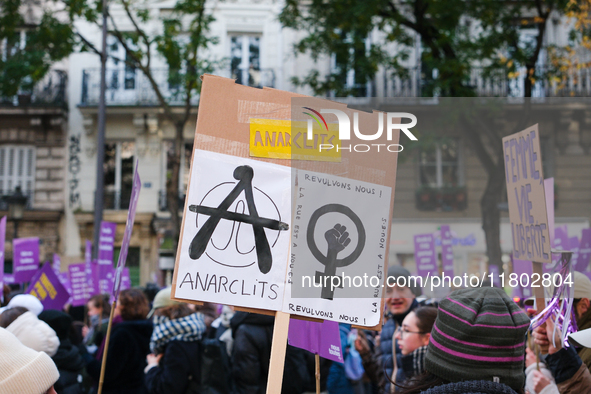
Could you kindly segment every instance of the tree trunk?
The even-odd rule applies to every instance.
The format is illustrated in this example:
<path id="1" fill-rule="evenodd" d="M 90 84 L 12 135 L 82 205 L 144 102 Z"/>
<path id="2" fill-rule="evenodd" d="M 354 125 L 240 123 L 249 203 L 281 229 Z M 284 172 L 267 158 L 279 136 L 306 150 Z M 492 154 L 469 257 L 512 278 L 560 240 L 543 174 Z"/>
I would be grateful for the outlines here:
<path id="1" fill-rule="evenodd" d="M 502 194 L 504 190 L 505 174 L 502 161 L 499 161 L 500 165 L 497 165 L 497 170 L 492 173 L 488 172 L 488 179 L 485 191 L 481 199 L 482 223 L 482 227 L 485 234 L 485 238 L 487 250 L 487 254 L 489 261 L 489 265 L 497 265 L 499 268 L 499 272 L 502 272 L 502 262 L 501 258 L 502 254 L 500 243 L 500 212 L 497 204 L 501 201 Z"/>
<path id="2" fill-rule="evenodd" d="M 168 209 L 171 214 L 171 221 L 173 245 L 173 249 L 176 252 L 179 240 L 181 221 L 179 214 L 180 207 L 179 200 L 180 169 L 182 148 L 184 140 L 183 137 L 183 133 L 185 122 L 179 121 L 175 123 L 175 138 L 173 142 L 173 149 L 171 162 L 172 166 L 171 171 L 171 176 L 167 181 L 166 192 Z"/>
<path id="3" fill-rule="evenodd" d="M 524 98 L 528 98 L 532 97 L 532 87 L 533 89 L 532 81 L 529 75 L 533 75 L 533 72 L 535 65 L 533 66 L 527 66 L 526 69 L 526 75 L 524 81 Z"/>

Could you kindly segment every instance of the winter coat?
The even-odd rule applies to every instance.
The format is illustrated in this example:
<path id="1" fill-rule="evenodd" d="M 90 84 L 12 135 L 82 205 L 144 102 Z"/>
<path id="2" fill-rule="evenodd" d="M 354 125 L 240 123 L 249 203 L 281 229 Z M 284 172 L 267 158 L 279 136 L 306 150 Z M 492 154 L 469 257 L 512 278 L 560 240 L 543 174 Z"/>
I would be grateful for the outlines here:
<path id="1" fill-rule="evenodd" d="M 555 378 L 558 389 L 561 394 L 572 394 L 591 393 L 591 375 L 588 369 L 576 352 L 572 346 L 560 349 L 558 352 L 546 356 L 545 362 Z"/>
<path id="2" fill-rule="evenodd" d="M 232 367 L 232 375 L 234 382 L 236 394 L 261 394 L 266 392 L 270 358 L 274 320 L 273 316 L 242 312 L 237 312 L 231 320 L 231 325 L 234 342 L 231 359 Z M 282 389 L 281 394 L 302 394 L 309 381 L 304 350 L 287 345 Z"/>
<path id="3" fill-rule="evenodd" d="M 354 390 L 353 385 L 346 375 L 345 368 L 343 363 L 333 362 L 330 368 L 327 383 L 327 389 L 329 394 L 354 394 Z M 350 325 L 346 324 L 339 324 L 339 330 L 343 357 L 347 358 L 346 349 L 348 342 L 348 335 L 350 331 Z"/>
<path id="4" fill-rule="evenodd" d="M 513 389 L 506 385 L 490 381 L 481 381 L 468 381 L 452 383 L 447 384 L 434 387 L 421 392 L 421 394 L 517 394 Z"/>
<path id="5" fill-rule="evenodd" d="M 73 345 L 69 338 L 70 330 L 72 326 L 72 318 L 67 314 L 63 312 L 55 310 L 45 310 L 39 315 L 39 319 L 46 322 L 56 333 L 60 341 L 57 352 L 52 358 L 60 374 L 58 381 L 54 385 L 54 389 L 61 394 L 79 394 L 83 393 L 83 388 L 81 383 L 85 370 L 85 363 L 78 347 Z"/>
<path id="6" fill-rule="evenodd" d="M 60 343 L 58 338 L 55 332 L 48 324 L 43 321 L 39 320 L 37 316 L 31 312 L 26 312 L 21 315 L 8 326 L 6 330 L 13 334 L 26 346 L 37 351 L 42 351 L 46 353 L 51 357 L 55 355 Z"/>
<path id="7" fill-rule="evenodd" d="M 144 369 L 146 365 L 146 356 L 150 353 L 149 345 L 153 327 L 149 320 L 136 320 L 134 321 L 122 321 L 112 328 L 108 351 L 103 390 L 103 394 L 146 394 L 144 379 Z M 98 382 L 100 375 L 100 361 L 94 360 L 87 367 L 89 374 Z"/>
<path id="8" fill-rule="evenodd" d="M 537 371 L 538 366 L 534 363 L 527 367 L 525 371 L 526 377 L 526 388 L 530 394 L 559 394 L 558 388 L 554 382 L 554 378 L 549 370 L 544 363 L 540 362 L 539 364 L 539 368 L 540 372 L 552 382 L 548 385 L 541 391 L 539 393 L 534 390 L 534 385 L 533 381 L 534 377 L 534 371 Z"/>
<path id="9" fill-rule="evenodd" d="M 201 341 L 189 342 L 174 340 L 167 344 L 164 351 L 163 356 L 158 366 L 150 368 L 146 373 L 145 377 L 145 381 L 148 393 L 153 394 L 184 394 L 189 386 L 190 379 L 199 381 L 201 370 Z"/>
<path id="10" fill-rule="evenodd" d="M 580 319 L 577 320 L 578 332 L 586 329 L 591 328 L 591 308 L 582 315 Z M 578 354 L 582 361 L 587 367 L 587 368 L 591 370 L 591 348 L 582 347 L 578 350 Z"/>

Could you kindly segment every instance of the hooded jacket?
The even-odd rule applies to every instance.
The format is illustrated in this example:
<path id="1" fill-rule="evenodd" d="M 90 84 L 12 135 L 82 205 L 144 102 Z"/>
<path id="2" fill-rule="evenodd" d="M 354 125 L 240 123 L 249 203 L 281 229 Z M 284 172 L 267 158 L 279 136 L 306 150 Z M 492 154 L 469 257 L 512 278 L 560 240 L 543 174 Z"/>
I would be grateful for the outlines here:
<path id="1" fill-rule="evenodd" d="M 13 334 L 26 346 L 37 351 L 42 351 L 53 357 L 56 353 L 60 342 L 54 330 L 46 323 L 38 319 L 36 315 L 31 312 L 25 312 L 10 324 L 6 329 Z"/>
<path id="2" fill-rule="evenodd" d="M 149 320 L 137 320 L 133 321 L 123 321 L 112 328 L 108 351 L 103 390 L 103 394 L 146 394 L 146 390 L 144 382 L 144 369 L 147 365 L 146 356 L 150 353 L 149 345 L 153 327 Z M 100 363 L 97 359 L 87 366 L 89 374 L 98 382 L 100 375 Z"/>
<path id="3" fill-rule="evenodd" d="M 237 312 L 231 320 L 231 325 L 234 342 L 232 353 L 232 376 L 234 380 L 236 394 L 251 394 L 266 393 L 274 321 L 274 317 L 264 315 L 242 312 Z M 305 356 L 306 351 L 287 345 L 282 390 L 282 394 L 302 394 L 309 380 Z"/>
<path id="4" fill-rule="evenodd" d="M 58 380 L 54 385 L 56 392 L 63 394 L 81 394 L 83 391 L 79 378 L 83 375 L 85 364 L 77 346 L 73 346 L 69 338 L 70 329 L 73 321 L 69 315 L 63 312 L 55 310 L 45 310 L 39 315 L 39 319 L 46 322 L 56 333 L 60 341 L 60 344 L 55 355 L 52 358 L 58 369 L 60 376 Z"/>

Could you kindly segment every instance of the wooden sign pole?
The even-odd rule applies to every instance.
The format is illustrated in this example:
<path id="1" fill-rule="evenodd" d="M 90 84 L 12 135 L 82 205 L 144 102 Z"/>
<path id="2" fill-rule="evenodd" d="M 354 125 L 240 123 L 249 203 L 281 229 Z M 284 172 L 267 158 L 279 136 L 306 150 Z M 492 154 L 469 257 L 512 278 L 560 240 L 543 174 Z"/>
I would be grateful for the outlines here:
<path id="1" fill-rule="evenodd" d="M 266 394 L 274 394 L 281 393 L 287 343 L 290 315 L 290 314 L 278 311 L 275 316 L 274 328 L 271 349 L 270 363 L 269 368 Z"/>
<path id="2" fill-rule="evenodd" d="M 321 392 L 320 370 L 320 358 L 319 354 L 315 354 L 315 364 L 316 390 L 316 394 L 320 394 Z"/>

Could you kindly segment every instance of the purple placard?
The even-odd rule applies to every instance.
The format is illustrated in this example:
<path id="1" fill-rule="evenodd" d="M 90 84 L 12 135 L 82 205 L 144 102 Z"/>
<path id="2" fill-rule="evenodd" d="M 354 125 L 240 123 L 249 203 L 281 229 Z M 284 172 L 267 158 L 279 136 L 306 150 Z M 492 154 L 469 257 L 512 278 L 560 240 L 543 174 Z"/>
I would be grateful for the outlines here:
<path id="1" fill-rule="evenodd" d="M 579 252 L 580 242 L 578 236 L 573 236 L 575 237 L 569 237 L 569 250 L 573 252 L 571 258 L 571 265 L 575 271 L 584 271 L 584 267 L 580 267 L 578 264 Z"/>
<path id="2" fill-rule="evenodd" d="M 340 337 L 339 326 L 337 322 L 325 320 L 323 323 L 294 319 L 290 319 L 288 333 L 288 343 L 292 346 L 307 350 L 314 354 L 319 354 L 321 357 L 342 363 L 344 362 Z"/>
<path id="3" fill-rule="evenodd" d="M 429 274 L 432 275 L 438 275 L 438 270 L 436 258 L 434 237 L 433 234 L 419 234 L 414 236 L 415 259 L 417 268 L 418 275 L 425 277 Z"/>
<path id="4" fill-rule="evenodd" d="M 97 262 L 95 260 L 90 263 L 85 263 L 86 281 L 86 297 L 87 299 L 99 293 L 99 271 Z"/>
<path id="5" fill-rule="evenodd" d="M 442 262 L 442 268 L 444 274 L 453 277 L 454 273 L 454 257 L 452 247 L 452 237 L 449 225 L 442 225 L 440 229 L 441 238 Z"/>
<path id="6" fill-rule="evenodd" d="M 500 287 L 500 280 L 499 275 L 500 273 L 499 268 L 497 265 L 489 264 L 489 273 L 493 274 L 492 275 L 493 280 L 492 281 L 493 285 L 497 287 Z"/>
<path id="7" fill-rule="evenodd" d="M 4 253 L 5 249 L 5 245 L 6 223 L 6 215 L 0 221 L 0 289 L 3 289 L 4 281 L 4 263 L 5 257 Z M 3 292 L 0 292 L 0 298 L 3 302 Z"/>
<path id="8" fill-rule="evenodd" d="M 102 221 L 101 223 L 98 252 L 98 264 L 102 266 L 103 265 L 113 266 L 113 260 L 114 246 L 116 227 L 116 223 Z"/>
<path id="9" fill-rule="evenodd" d="M 549 178 L 544 180 L 544 186 L 545 198 L 547 213 L 548 223 L 548 227 L 550 239 L 550 245 L 554 246 L 555 230 L 554 232 L 555 223 L 554 200 L 554 178 Z M 554 255 L 552 255 L 552 264 L 543 264 L 543 272 L 551 272 L 551 267 L 555 264 Z"/>
<path id="10" fill-rule="evenodd" d="M 71 302 L 72 306 L 81 306 L 85 305 L 87 292 L 86 291 L 86 263 L 79 263 L 77 264 L 71 264 L 68 268 L 69 272 L 69 276 L 71 288 Z"/>
<path id="11" fill-rule="evenodd" d="M 61 310 L 70 297 L 68 292 L 54 272 L 50 264 L 46 263 L 40 271 L 40 274 L 36 280 L 31 282 L 28 293 L 33 295 L 39 299 L 43 305 L 45 309 L 52 309 Z"/>
<path id="12" fill-rule="evenodd" d="M 72 287 L 69 278 L 69 272 L 60 272 L 57 276 L 60 281 L 70 296 L 67 302 L 69 304 L 73 303 L 72 302 L 71 293 L 72 295 Z"/>
<path id="13" fill-rule="evenodd" d="M 513 261 L 513 272 L 518 275 L 518 281 L 523 297 L 527 298 L 532 296 L 533 294 L 529 285 L 526 287 L 521 287 L 521 283 L 530 284 L 533 273 L 533 266 L 531 261 L 520 260 L 515 258 Z M 525 276 L 521 282 L 521 275 L 523 274 L 527 275 L 527 281 Z"/>
<path id="14" fill-rule="evenodd" d="M 13 270 L 16 283 L 22 283 L 29 282 L 39 268 L 39 238 L 34 237 L 32 238 L 18 238 L 13 240 Z"/>
<path id="15" fill-rule="evenodd" d="M 99 271 L 99 290 L 101 294 L 109 294 L 113 288 L 114 278 L 114 274 L 115 270 L 111 267 L 98 265 Z"/>
<path id="16" fill-rule="evenodd" d="M 61 259 L 59 255 L 55 253 L 53 255 L 53 267 L 52 265 L 55 274 L 58 275 L 60 274 L 61 270 Z"/>
<path id="17" fill-rule="evenodd" d="M 585 271 L 590 271 L 589 263 L 591 259 L 591 228 L 581 230 L 582 234 L 579 251 L 578 262 L 579 266 L 583 268 L 582 272 Z"/>
<path id="18" fill-rule="evenodd" d="M 118 298 L 121 285 L 123 269 L 125 266 L 127 254 L 132 232 L 139 195 L 141 188 L 141 182 L 138 171 L 138 165 L 137 162 L 134 174 L 133 184 L 130 201 L 127 220 L 118 261 L 115 275 L 115 279 L 112 293 L 112 297 L 115 302 Z"/>
<path id="19" fill-rule="evenodd" d="M 15 284 L 15 281 L 14 274 L 6 273 L 4 273 L 4 283 L 8 285 L 13 284 Z"/>
<path id="20" fill-rule="evenodd" d="M 90 264 L 92 259 L 92 242 L 88 240 L 86 240 L 85 243 L 85 260 L 84 260 L 86 264 Z"/>

